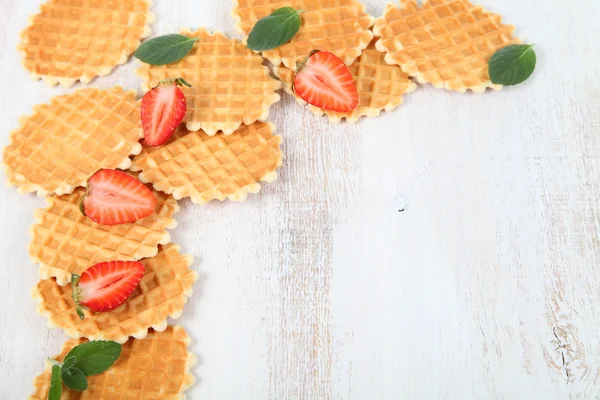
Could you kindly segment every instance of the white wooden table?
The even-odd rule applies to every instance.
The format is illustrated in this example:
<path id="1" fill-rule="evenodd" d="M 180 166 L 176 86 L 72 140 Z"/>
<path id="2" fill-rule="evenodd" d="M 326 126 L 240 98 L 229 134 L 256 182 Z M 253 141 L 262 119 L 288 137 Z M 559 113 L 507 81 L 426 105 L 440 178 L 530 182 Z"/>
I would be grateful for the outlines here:
<path id="1" fill-rule="evenodd" d="M 279 180 L 245 203 L 214 203 L 201 208 L 184 200 L 173 239 L 196 257 L 201 279 L 180 323 L 190 331 L 200 361 L 194 372 L 199 382 L 188 392 L 191 399 L 229 400 L 250 399 L 600 399 L 600 39 L 600 8 L 596 1 L 482 0 L 478 1 L 517 26 L 517 35 L 537 45 L 538 67 L 534 77 L 524 85 L 482 95 L 452 93 L 425 86 L 409 96 L 397 111 L 353 125 L 332 125 L 301 108 L 287 96 L 272 109 L 271 119 L 279 128 L 286 157 Z M 59 330 L 48 331 L 45 319 L 36 314 L 29 293 L 38 278 L 37 267 L 30 262 L 26 249 L 34 208 L 43 206 L 43 200 L 0 187 L 0 399 L 24 399 L 30 393 L 32 378 L 41 371 L 45 358 L 57 352 L 66 336 Z M 7 144 L 9 131 L 18 126 L 18 116 L 31 113 L 32 106 L 73 89 L 49 88 L 30 79 L 15 48 L 28 16 L 36 11 L 41 0 L 0 0 L 0 145 Z M 209 27 L 236 36 L 229 2 L 206 0 L 156 0 L 155 34 L 176 32 L 182 27 Z M 110 76 L 95 80 L 91 86 L 140 88 L 133 61 Z M 385 0 L 368 0 L 368 12 L 380 16 Z M 405 212 L 397 211 L 404 198 L 408 204 Z"/>

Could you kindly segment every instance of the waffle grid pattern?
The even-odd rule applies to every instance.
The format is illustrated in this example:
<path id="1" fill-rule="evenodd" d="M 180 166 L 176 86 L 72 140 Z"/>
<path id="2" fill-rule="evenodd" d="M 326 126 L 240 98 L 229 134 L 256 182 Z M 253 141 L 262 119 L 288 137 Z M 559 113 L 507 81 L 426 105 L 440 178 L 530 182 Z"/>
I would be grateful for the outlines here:
<path id="1" fill-rule="evenodd" d="M 81 400 L 85 399 L 102 400 L 181 400 L 186 398 L 184 392 L 192 386 L 195 380 L 190 369 L 197 363 L 197 357 L 187 349 L 192 341 L 181 326 L 169 326 L 162 332 L 150 331 L 146 338 L 139 340 L 131 339 L 122 345 L 121 355 L 113 367 L 101 374 L 88 377 L 88 389 L 82 393 L 63 388 L 62 400 Z M 28 400 L 46 400 L 49 388 L 51 371 L 51 362 L 46 362 L 45 371 L 34 379 L 34 394 L 30 396 Z M 71 339 L 66 341 L 60 354 L 53 359 L 62 362 L 67 353 L 75 346 L 85 342 L 85 339 Z"/>
<path id="2" fill-rule="evenodd" d="M 361 117 L 378 117 L 382 110 L 391 111 L 403 103 L 403 95 L 416 90 L 417 86 L 399 67 L 388 65 L 384 60 L 385 54 L 376 50 L 371 46 L 348 68 L 354 78 L 359 94 L 359 103 L 356 109 L 349 113 L 342 113 L 324 110 L 309 104 L 308 108 L 317 116 L 326 115 L 332 123 L 339 123 L 344 118 L 351 123 L 358 121 Z M 294 96 L 298 103 L 302 105 L 308 104 L 293 92 L 292 86 L 295 75 L 294 71 L 284 67 L 274 69 L 275 74 L 282 80 L 284 89 L 288 93 Z"/>
<path id="3" fill-rule="evenodd" d="M 182 35 L 199 38 L 188 56 L 176 63 L 164 66 L 152 66 L 145 64 L 137 72 L 143 79 L 143 87 L 147 90 L 157 85 L 161 80 L 171 77 L 182 77 L 193 86 L 181 88 L 185 95 L 188 109 L 184 121 L 188 130 L 197 131 L 201 129 L 210 136 L 220 131 L 226 134 L 231 134 L 243 124 L 249 125 L 257 121 L 263 121 L 268 118 L 270 106 L 280 100 L 280 95 L 275 92 L 281 88 L 280 82 L 270 76 L 268 68 L 263 65 L 263 59 L 246 48 L 243 43 L 229 38 L 218 32 L 213 34 L 204 28 L 194 32 L 186 31 L 181 32 Z"/>
<path id="4" fill-rule="evenodd" d="M 50 104 L 36 105 L 33 115 L 21 119 L 21 126 L 10 134 L 10 144 L 5 147 L 3 153 L 3 164 L 9 185 L 17 185 L 19 192 L 25 193 L 37 191 L 38 195 L 45 196 L 55 193 L 60 195 L 72 192 L 76 187 L 85 185 L 86 180 L 97 170 L 103 168 L 120 168 L 127 169 L 130 165 L 129 155 L 141 152 L 141 146 L 138 142 L 143 135 L 139 114 L 139 101 L 135 100 L 135 92 L 116 87 L 108 90 L 88 88 L 70 94 L 54 97 Z"/>
<path id="5" fill-rule="evenodd" d="M 70 282 L 71 273 L 80 273 L 96 263 L 115 260 L 136 260 L 156 256 L 159 244 L 165 245 L 170 242 L 170 234 L 165 230 L 174 228 L 177 224 L 173 216 L 179 210 L 179 206 L 173 197 L 157 192 L 153 192 L 157 198 L 157 207 L 155 213 L 150 216 L 132 223 L 110 226 L 96 224 L 84 216 L 79 209 L 79 201 L 85 190 L 79 187 L 74 193 L 58 197 L 54 196 L 47 198 L 48 208 L 36 210 L 37 223 L 30 228 L 32 240 L 28 246 L 29 253 L 33 262 L 39 264 L 40 279 L 56 278 L 56 282 L 62 286 Z"/>
<path id="6" fill-rule="evenodd" d="M 171 194 L 177 199 L 190 197 L 194 203 L 203 204 L 215 199 L 222 200 L 229 199 L 239 201 L 245 200 L 248 193 L 256 193 L 260 188 L 258 181 L 273 182 L 277 177 L 276 169 L 282 165 L 282 153 L 280 149 L 281 138 L 273 133 L 275 128 L 272 124 L 258 122 L 248 126 L 244 126 L 231 135 L 223 135 L 209 136 L 203 132 L 191 132 L 182 127 L 176 131 L 168 144 L 159 148 L 144 148 L 141 154 L 135 157 L 132 164 L 132 170 L 141 171 L 140 180 L 153 184 L 155 189 Z"/>
<path id="7" fill-rule="evenodd" d="M 278 8 L 289 6 L 297 10 L 304 10 L 301 15 L 302 23 L 300 30 L 290 42 L 275 49 L 264 51 L 262 55 L 275 65 L 282 64 L 288 68 L 295 69 L 297 62 L 302 60 L 314 49 L 330 51 L 342 59 L 350 66 L 372 40 L 373 34 L 370 29 L 375 22 L 375 18 L 366 13 L 365 6 L 356 0 L 234 0 L 233 16 L 237 20 L 236 29 L 247 38 L 250 32 L 258 20 L 269 15 Z"/>
<path id="8" fill-rule="evenodd" d="M 30 24 L 21 34 L 21 42 L 17 48 L 24 54 L 23 64 L 35 80 L 42 79 L 50 85 L 60 84 L 66 87 L 73 85 L 78 80 L 88 84 L 94 77 L 108 75 L 115 66 L 126 63 L 128 58 L 138 47 L 142 39 L 150 35 L 149 25 L 154 21 L 154 15 L 150 12 L 151 0 L 125 0 L 117 1 L 95 0 L 49 0 L 41 6 L 40 13 L 30 18 Z"/>
<path id="9" fill-rule="evenodd" d="M 147 270 L 132 296 L 121 306 L 111 311 L 95 314 L 85 310 L 85 319 L 81 320 L 77 315 L 71 285 L 59 286 L 54 279 L 40 281 L 31 293 L 38 303 L 37 312 L 41 315 L 47 317 L 49 326 L 62 328 L 68 336 L 75 338 L 85 337 L 90 340 L 112 340 L 123 344 L 131 336 L 140 339 L 146 336 L 149 327 L 161 332 L 167 325 L 167 317 L 179 318 L 188 299 L 192 294 L 192 287 L 198 276 L 196 272 L 189 269 L 194 259 L 190 256 L 180 254 L 180 248 L 176 245 L 170 244 L 159 248 L 158 254 L 154 257 L 141 260 Z"/>
<path id="10" fill-rule="evenodd" d="M 375 35 L 382 38 L 376 44 L 378 50 L 389 53 L 385 59 L 387 63 L 401 66 L 406 73 L 417 78 L 420 83 L 432 83 L 435 87 L 464 92 L 469 89 L 475 92 L 484 92 L 486 88 L 501 89 L 502 85 L 496 85 L 491 82 L 488 71 L 488 62 L 496 50 L 511 44 L 521 43 L 518 38 L 513 37 L 514 26 L 502 24 L 501 16 L 488 12 L 480 6 L 475 6 L 467 0 L 427 0 L 421 8 L 414 0 L 400 0 L 400 7 L 389 4 L 386 8 L 383 16 L 377 20 L 374 29 Z"/>

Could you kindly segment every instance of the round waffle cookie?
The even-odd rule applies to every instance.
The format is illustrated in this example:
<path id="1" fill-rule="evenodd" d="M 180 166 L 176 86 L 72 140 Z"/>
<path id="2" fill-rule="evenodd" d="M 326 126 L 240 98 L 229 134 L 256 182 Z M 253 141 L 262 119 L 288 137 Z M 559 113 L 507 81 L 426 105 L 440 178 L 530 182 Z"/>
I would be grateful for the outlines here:
<path id="1" fill-rule="evenodd" d="M 170 241 L 170 234 L 165 230 L 174 228 L 177 224 L 173 216 L 180 208 L 174 198 L 163 193 L 153 191 L 157 199 L 157 206 L 154 214 L 131 223 L 110 226 L 96 224 L 80 212 L 79 203 L 85 189 L 81 188 L 68 195 L 47 197 L 47 209 L 37 209 L 35 215 L 38 222 L 29 229 L 33 240 L 27 245 L 32 262 L 39 264 L 39 271 L 42 279 L 55 278 L 57 283 L 62 286 L 70 282 L 71 273 L 81 273 L 96 263 L 115 260 L 129 261 L 152 257 L 158 253 L 158 244 L 167 245 Z"/>
<path id="2" fill-rule="evenodd" d="M 378 50 L 387 52 L 385 60 L 388 64 L 399 65 L 409 75 L 415 77 L 422 83 L 432 83 L 435 87 L 464 92 L 469 89 L 475 92 L 484 92 L 487 87 L 499 90 L 503 86 L 493 84 L 490 79 L 488 69 L 489 60 L 497 50 L 508 45 L 522 42 L 513 36 L 514 26 L 502 24 L 501 16 L 488 12 L 480 6 L 475 6 L 467 0 L 425 0 L 422 7 L 418 6 L 416 0 L 400 0 L 400 7 L 389 4 L 384 11 L 384 15 L 377 20 L 373 32 L 381 38 L 376 44 Z"/>
<path id="3" fill-rule="evenodd" d="M 29 25 L 21 34 L 21 42 L 17 48 L 24 54 L 23 64 L 35 80 L 42 79 L 49 85 L 60 84 L 68 88 L 78 80 L 84 83 L 90 82 L 93 78 L 109 74 L 115 66 L 126 63 L 129 57 L 138 47 L 141 39 L 151 34 L 149 26 L 154 20 L 154 15 L 150 12 L 151 0 L 124 0 L 118 1 L 96 0 L 49 0 L 41 6 L 40 13 L 31 17 Z"/>
<path id="4" fill-rule="evenodd" d="M 84 320 L 80 319 L 77 314 L 71 285 L 63 286 L 58 285 L 55 279 L 41 280 L 31 293 L 39 304 L 36 310 L 40 315 L 47 317 L 49 326 L 62 328 L 68 336 L 75 338 L 84 337 L 91 340 L 112 340 L 123 344 L 131 336 L 140 339 L 146 336 L 149 328 L 162 332 L 167 326 L 167 317 L 177 318 L 181 316 L 185 304 L 192 293 L 192 286 L 198 276 L 195 271 L 189 270 L 193 260 L 191 256 L 180 254 L 180 248 L 176 245 L 170 244 L 159 248 L 158 255 L 141 260 L 145 267 L 145 273 L 136 290 L 124 304 L 112 311 L 97 313 L 86 311 Z"/>
<path id="5" fill-rule="evenodd" d="M 356 0 L 234 0 L 233 16 L 238 22 L 235 28 L 247 38 L 257 21 L 282 7 L 291 7 L 297 10 L 302 10 L 301 19 L 301 27 L 297 34 L 287 43 L 277 48 L 264 51 L 262 55 L 275 65 L 283 64 L 287 68 L 295 69 L 297 62 L 301 61 L 313 50 L 322 50 L 334 53 L 349 65 L 356 59 L 369 44 L 373 38 L 373 34 L 370 29 L 376 19 L 365 12 L 365 6 Z"/>
<path id="6" fill-rule="evenodd" d="M 148 400 L 182 400 L 186 398 L 184 392 L 194 384 L 195 379 L 191 372 L 191 368 L 196 364 L 198 358 L 188 349 L 191 340 L 183 328 L 177 325 L 168 327 L 163 332 L 151 331 L 145 339 L 130 339 L 122 345 L 121 355 L 114 365 L 109 369 L 101 374 L 87 377 L 88 387 L 84 392 L 73 391 L 63 386 L 61 400 L 82 400 L 86 399 L 101 400 L 141 399 Z M 49 392 L 52 362 L 46 361 L 44 372 L 34 379 L 34 394 L 30 396 L 28 400 L 46 400 Z M 83 339 L 71 339 L 66 341 L 61 353 L 53 358 L 61 363 L 72 348 L 87 341 Z"/>
<path id="7" fill-rule="evenodd" d="M 308 108 L 318 116 L 327 115 L 331 122 L 338 123 L 344 118 L 349 122 L 354 123 L 362 117 L 374 117 L 379 116 L 382 110 L 391 111 L 400 105 L 403 101 L 403 95 L 416 90 L 417 86 L 399 67 L 386 64 L 384 60 L 385 54 L 376 50 L 373 46 L 369 46 L 362 54 L 349 68 L 359 93 L 359 104 L 351 113 L 343 113 L 324 110 L 315 106 L 308 104 Z M 296 72 L 285 67 L 279 67 L 274 69 L 275 74 L 283 83 L 284 90 L 295 97 L 299 104 L 303 105 L 307 103 L 295 94 L 292 87 Z"/>
<path id="8" fill-rule="evenodd" d="M 259 181 L 272 182 L 277 179 L 277 169 L 282 165 L 281 137 L 274 134 L 274 124 L 258 122 L 248 126 L 243 126 L 231 135 L 222 135 L 210 136 L 203 132 L 191 132 L 181 126 L 167 144 L 161 147 L 145 147 L 141 153 L 134 158 L 131 169 L 140 172 L 140 181 L 152 183 L 155 189 L 172 194 L 177 199 L 188 197 L 195 203 L 204 204 L 214 199 L 222 200 L 229 199 L 236 201 L 244 201 L 249 193 L 257 193 L 260 189 Z"/>
<path id="9" fill-rule="evenodd" d="M 139 141 L 143 136 L 139 110 L 139 101 L 135 100 L 135 91 L 124 91 L 120 86 L 106 90 L 91 88 L 84 89 L 65 95 L 54 97 L 51 103 L 35 106 L 33 115 L 21 118 L 21 126 L 10 134 L 10 144 L 3 149 L 3 165 L 9 186 L 16 185 L 20 193 L 35 192 L 41 196 L 71 193 L 76 187 L 85 185 L 87 179 L 99 169 L 129 168 L 131 162 L 129 158 L 130 154 L 137 154 L 142 150 Z"/>
<path id="10" fill-rule="evenodd" d="M 169 65 L 155 66 L 144 64 L 137 72 L 143 79 L 143 89 L 148 90 L 167 78 L 183 78 L 193 86 L 181 88 L 185 95 L 187 104 L 187 113 L 184 119 L 188 130 L 197 131 L 201 129 L 209 136 L 221 131 L 225 134 L 231 134 L 243 124 L 249 125 L 257 121 L 263 121 L 268 118 L 270 106 L 280 100 L 280 95 L 275 92 L 281 88 L 280 82 L 270 76 L 269 69 L 263 65 L 263 59 L 251 51 L 240 41 L 228 38 L 219 32 L 212 34 L 207 29 L 200 29 L 194 32 L 184 31 L 180 34 L 199 39 L 189 54 L 180 61 Z"/>

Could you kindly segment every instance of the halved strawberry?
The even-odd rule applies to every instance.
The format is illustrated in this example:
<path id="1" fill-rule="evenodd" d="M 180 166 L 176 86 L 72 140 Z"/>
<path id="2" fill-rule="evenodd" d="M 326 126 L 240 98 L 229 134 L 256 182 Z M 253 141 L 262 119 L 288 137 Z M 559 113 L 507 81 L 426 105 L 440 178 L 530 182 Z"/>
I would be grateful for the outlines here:
<path id="1" fill-rule="evenodd" d="M 181 78 L 163 80 L 154 88 L 147 92 L 143 97 L 141 107 L 141 118 L 145 141 L 150 146 L 159 146 L 167 142 L 175 130 L 181 123 L 186 114 L 187 109 L 185 96 L 178 86 L 183 85 L 190 87 L 192 86 Z"/>
<path id="2" fill-rule="evenodd" d="M 96 172 L 88 181 L 88 186 L 80 204 L 80 211 L 94 222 L 105 225 L 115 225 L 132 222 L 150 215 L 154 212 L 157 201 L 151 190 L 135 178 L 121 171 L 104 169 Z"/>
<path id="3" fill-rule="evenodd" d="M 298 65 L 298 70 L 294 82 L 293 87 L 296 94 L 308 103 L 325 110 L 340 112 L 349 112 L 353 110 L 357 107 L 359 100 L 358 92 L 352 76 L 348 68 L 340 58 L 329 52 L 316 50 L 310 53 L 304 61 Z"/>
<path id="4" fill-rule="evenodd" d="M 103 312 L 113 310 L 125 302 L 132 294 L 144 275 L 145 271 L 145 267 L 142 263 L 135 261 L 111 261 L 97 264 L 84 271 L 81 275 L 73 274 L 71 280 L 73 291 L 73 298 L 75 302 L 78 316 L 83 320 L 84 316 L 83 309 L 87 309 L 94 312 Z"/>

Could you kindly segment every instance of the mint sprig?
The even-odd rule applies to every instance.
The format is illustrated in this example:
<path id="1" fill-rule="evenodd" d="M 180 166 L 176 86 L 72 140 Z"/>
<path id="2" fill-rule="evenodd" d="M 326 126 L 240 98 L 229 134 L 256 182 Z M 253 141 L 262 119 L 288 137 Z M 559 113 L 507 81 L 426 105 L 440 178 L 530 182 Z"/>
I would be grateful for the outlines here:
<path id="1" fill-rule="evenodd" d="M 61 367 L 56 364 L 52 366 L 51 373 L 51 378 L 49 390 L 48 395 L 48 400 L 60 400 L 62 393 Z"/>
<path id="2" fill-rule="evenodd" d="M 110 368 L 116 361 L 119 357 L 121 352 L 121 345 L 112 341 L 90 341 L 74 347 L 66 356 L 65 361 L 75 356 L 76 360 L 73 367 L 80 369 L 87 376 L 100 374 Z"/>
<path id="3" fill-rule="evenodd" d="M 516 44 L 507 46 L 498 50 L 491 58 L 489 64 L 489 73 L 491 81 L 495 84 L 499 84 L 508 86 L 520 84 L 529 78 L 535 70 L 537 60 L 533 45 L 523 44 Z"/>
<path id="4" fill-rule="evenodd" d="M 55 360 L 49 359 L 52 363 L 50 388 L 48 394 L 48 400 L 60 400 L 62 392 L 62 384 L 75 391 L 85 391 L 88 387 L 87 376 L 97 375 L 107 370 L 112 367 L 119 357 L 121 353 L 121 345 L 112 341 L 90 341 L 74 347 L 65 357 L 62 363 Z"/>
<path id="5" fill-rule="evenodd" d="M 150 39 L 139 46 L 134 55 L 138 59 L 148 64 L 157 66 L 160 65 L 172 64 L 182 59 L 190 52 L 194 45 L 199 39 L 177 34 L 169 34 Z"/>
<path id="6" fill-rule="evenodd" d="M 290 41 L 296 34 L 299 30 L 301 25 L 301 20 L 300 15 L 303 11 L 298 11 L 291 7 L 284 7 L 276 10 L 271 14 L 259 20 L 252 29 L 247 40 L 247 45 L 249 49 L 256 51 L 262 51 L 276 48 Z"/>

